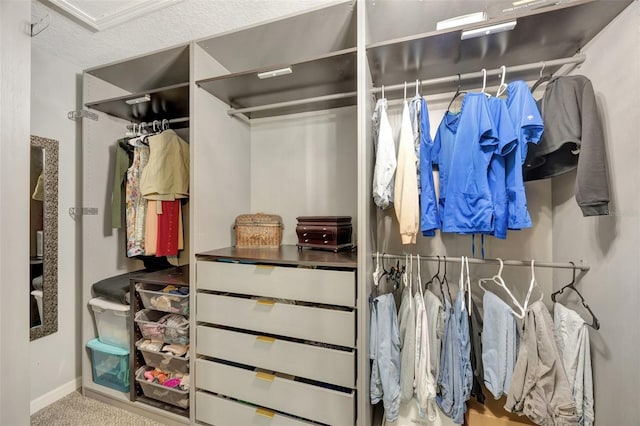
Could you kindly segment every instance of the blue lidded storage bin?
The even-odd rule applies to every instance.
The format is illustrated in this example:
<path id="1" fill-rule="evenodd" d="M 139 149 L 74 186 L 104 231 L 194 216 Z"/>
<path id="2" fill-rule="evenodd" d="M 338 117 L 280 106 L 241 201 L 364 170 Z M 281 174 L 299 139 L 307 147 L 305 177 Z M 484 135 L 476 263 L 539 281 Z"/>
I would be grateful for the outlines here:
<path id="1" fill-rule="evenodd" d="M 104 343 L 97 338 L 88 342 L 87 345 L 91 352 L 91 358 L 93 374 L 93 381 L 97 384 L 105 386 L 123 392 L 129 392 L 130 386 L 129 357 L 129 350 Z"/>

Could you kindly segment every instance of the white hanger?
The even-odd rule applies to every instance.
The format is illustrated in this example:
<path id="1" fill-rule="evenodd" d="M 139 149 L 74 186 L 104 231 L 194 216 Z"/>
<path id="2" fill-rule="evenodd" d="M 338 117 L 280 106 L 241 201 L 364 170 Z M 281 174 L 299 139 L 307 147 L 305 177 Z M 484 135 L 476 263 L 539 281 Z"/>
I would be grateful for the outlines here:
<path id="1" fill-rule="evenodd" d="M 485 291 L 487 291 L 483 285 L 484 283 L 493 282 L 503 289 L 509 296 L 512 302 L 518 310 L 518 312 L 512 309 L 511 310 L 514 315 L 515 316 L 521 319 L 523 319 L 525 315 L 525 310 L 520 304 L 506 285 L 501 275 L 504 265 L 502 259 L 497 258 L 500 264 L 498 274 L 490 278 L 481 278 L 479 281 L 479 287 Z"/>
<path id="2" fill-rule="evenodd" d="M 419 79 L 416 79 L 416 94 L 414 95 L 419 96 Z"/>
<path id="3" fill-rule="evenodd" d="M 543 60 L 542 64 L 541 71 L 540 69 L 539 77 L 542 78 L 544 69 L 545 69 L 546 65 L 546 64 Z"/>
<path id="4" fill-rule="evenodd" d="M 408 274 L 407 270 L 409 266 L 409 256 L 405 254 L 405 263 L 406 267 L 405 268 L 405 272 L 403 273 L 402 280 L 405 288 L 408 287 Z"/>
<path id="5" fill-rule="evenodd" d="M 531 263 L 531 279 L 529 288 L 525 299 L 524 304 L 523 310 L 526 312 L 527 307 L 529 306 L 529 302 L 532 291 L 534 286 L 537 286 L 537 282 L 535 276 L 534 264 L 534 260 L 532 258 Z M 542 289 L 541 291 L 541 295 L 538 301 L 542 300 L 543 296 Z"/>
<path id="6" fill-rule="evenodd" d="M 467 308 L 468 314 L 470 318 L 471 315 L 471 287 L 469 269 L 469 258 L 465 256 L 466 270 L 467 275 L 466 282 L 468 295 Z"/>
<path id="7" fill-rule="evenodd" d="M 377 287 L 379 283 L 382 273 L 380 266 L 380 253 L 376 251 L 376 264 L 375 269 L 372 275 L 373 275 L 373 281 L 375 286 Z"/>
<path id="8" fill-rule="evenodd" d="M 507 86 L 505 83 L 506 70 L 506 66 L 502 65 L 500 68 L 501 72 L 501 82 L 497 91 L 496 96 L 497 97 L 504 93 L 504 92 L 507 88 Z"/>
<path id="9" fill-rule="evenodd" d="M 381 88 L 381 98 L 384 99 L 385 97 L 384 89 L 384 85 L 382 85 Z"/>
<path id="10" fill-rule="evenodd" d="M 486 85 L 486 81 L 487 73 L 485 68 L 484 68 L 481 70 L 483 74 L 483 83 L 481 92 L 484 93 L 485 93 Z"/>
<path id="11" fill-rule="evenodd" d="M 466 303 L 464 301 L 464 285 L 465 287 L 464 278 L 464 277 L 465 255 L 464 257 L 463 255 L 461 258 L 461 269 L 459 281 L 459 287 L 458 292 L 459 290 L 459 296 L 457 296 L 460 297 L 460 293 L 463 298 L 463 311 L 465 308 Z"/>
<path id="12" fill-rule="evenodd" d="M 407 93 L 407 83 L 405 80 L 404 85 L 404 101 L 406 101 Z"/>
<path id="13" fill-rule="evenodd" d="M 422 286 L 421 278 L 420 263 L 420 259 L 419 254 L 416 255 L 417 259 L 417 270 L 418 276 L 417 274 L 418 286 L 420 295 L 424 300 L 424 296 Z"/>

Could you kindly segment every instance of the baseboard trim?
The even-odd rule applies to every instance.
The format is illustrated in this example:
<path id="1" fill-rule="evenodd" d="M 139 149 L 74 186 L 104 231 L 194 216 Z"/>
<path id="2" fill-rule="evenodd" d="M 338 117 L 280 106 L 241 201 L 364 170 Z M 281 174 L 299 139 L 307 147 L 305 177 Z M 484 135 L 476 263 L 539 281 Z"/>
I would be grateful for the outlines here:
<path id="1" fill-rule="evenodd" d="M 51 391 L 31 401 L 30 406 L 30 413 L 31 415 L 43 408 L 44 408 L 53 403 L 73 392 L 81 387 L 81 378 L 79 377 L 67 383 L 66 383 Z"/>

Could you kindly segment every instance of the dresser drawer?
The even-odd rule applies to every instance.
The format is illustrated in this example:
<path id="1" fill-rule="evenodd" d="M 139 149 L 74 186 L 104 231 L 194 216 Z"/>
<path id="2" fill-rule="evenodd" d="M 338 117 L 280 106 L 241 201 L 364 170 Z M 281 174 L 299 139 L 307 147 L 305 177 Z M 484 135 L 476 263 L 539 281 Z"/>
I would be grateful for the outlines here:
<path id="1" fill-rule="evenodd" d="M 248 330 L 349 347 L 355 347 L 355 313 L 351 311 L 346 311 L 288 304 L 265 299 L 255 300 L 242 298 L 202 293 L 198 293 L 196 317 L 198 321 L 221 325 Z"/>
<path id="2" fill-rule="evenodd" d="M 354 401 L 355 391 L 346 393 L 270 375 L 201 359 L 197 359 L 196 364 L 196 386 L 201 389 L 229 396 L 237 399 L 316 421 L 332 425 L 352 425 L 354 421 Z"/>
<path id="3" fill-rule="evenodd" d="M 260 265 L 237 264 L 233 263 L 198 261 L 197 266 L 197 285 L 199 289 L 295 300 L 351 307 L 355 307 L 355 271 L 344 271 Z"/>
<path id="4" fill-rule="evenodd" d="M 313 423 L 287 416 L 264 408 L 258 407 L 224 398 L 203 392 L 199 391 L 195 395 L 196 401 L 196 420 L 216 426 L 252 426 L 256 425 L 263 426 L 296 426 L 313 425 Z"/>
<path id="5" fill-rule="evenodd" d="M 198 354 L 231 361 L 328 383 L 350 388 L 355 387 L 355 350 L 343 351 L 267 337 L 203 326 L 197 326 Z"/>

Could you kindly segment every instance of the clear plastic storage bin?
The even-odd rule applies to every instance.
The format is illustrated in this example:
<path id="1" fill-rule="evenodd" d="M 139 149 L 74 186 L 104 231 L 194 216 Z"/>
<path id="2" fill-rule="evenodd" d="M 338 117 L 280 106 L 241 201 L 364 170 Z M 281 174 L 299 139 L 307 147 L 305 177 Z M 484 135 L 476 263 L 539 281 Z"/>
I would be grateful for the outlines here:
<path id="1" fill-rule="evenodd" d="M 123 392 L 129 392 L 130 383 L 129 364 L 129 351 L 116 346 L 106 344 L 97 339 L 93 339 L 86 344 L 90 350 L 93 375 L 93 381 L 97 384 L 105 386 Z"/>
<path id="2" fill-rule="evenodd" d="M 144 309 L 137 312 L 135 316 L 135 320 L 144 338 L 163 341 L 167 343 L 173 343 L 183 345 L 189 344 L 189 321 L 184 316 L 148 309 Z"/>
<path id="3" fill-rule="evenodd" d="M 158 383 L 148 382 L 144 376 L 145 371 L 151 368 L 144 366 L 137 370 L 136 375 L 136 380 L 140 385 L 145 396 L 154 399 L 173 405 L 180 407 L 185 409 L 189 407 L 189 390 L 179 390 L 181 389 L 167 387 L 159 384 Z"/>
<path id="4" fill-rule="evenodd" d="M 141 343 L 146 339 L 141 339 L 136 342 L 136 347 L 143 355 L 146 366 L 157 367 L 165 371 L 181 373 L 185 374 L 189 372 L 189 359 L 184 357 L 179 357 L 169 353 L 150 350 L 145 349 L 140 347 Z"/>
<path id="5" fill-rule="evenodd" d="M 137 284 L 136 289 L 140 296 L 143 304 L 145 308 L 166 312 L 185 315 L 189 315 L 189 295 L 175 294 L 162 291 L 165 286 L 152 285 L 148 284 Z"/>
<path id="6" fill-rule="evenodd" d="M 131 342 L 129 328 L 130 306 L 116 303 L 97 297 L 90 300 L 89 304 L 93 312 L 96 325 L 98 332 L 98 337 L 101 342 L 129 350 Z"/>

